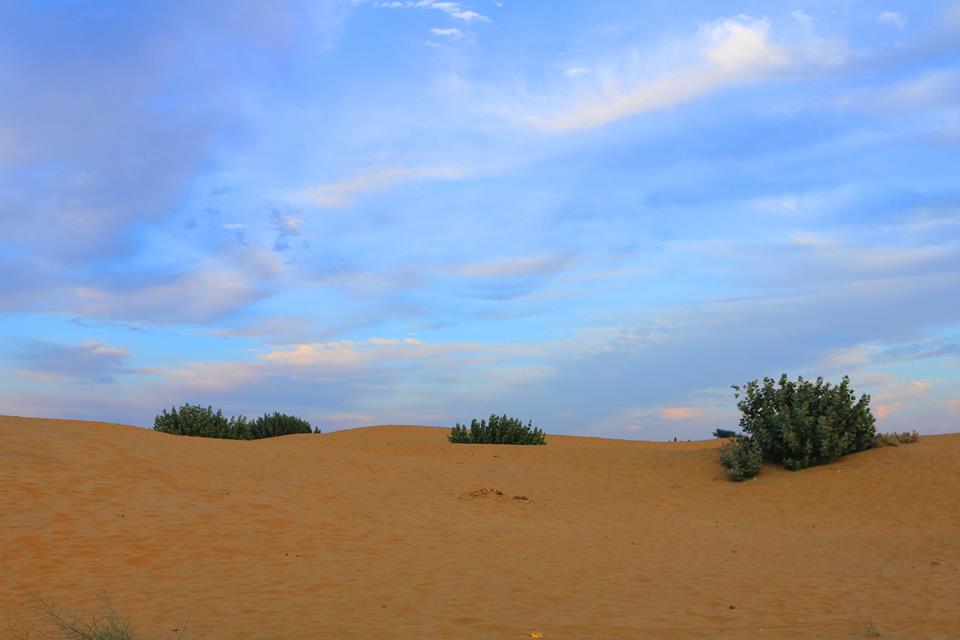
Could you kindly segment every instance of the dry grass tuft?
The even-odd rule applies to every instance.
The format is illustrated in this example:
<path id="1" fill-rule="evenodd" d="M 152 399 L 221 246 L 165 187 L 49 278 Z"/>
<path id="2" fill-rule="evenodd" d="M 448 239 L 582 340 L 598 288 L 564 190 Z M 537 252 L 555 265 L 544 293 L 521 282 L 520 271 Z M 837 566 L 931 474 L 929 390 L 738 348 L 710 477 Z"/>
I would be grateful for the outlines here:
<path id="1" fill-rule="evenodd" d="M 874 443 L 874 448 L 889 446 L 898 446 L 904 444 L 914 443 L 919 441 L 920 436 L 916 430 L 909 432 L 898 432 L 878 434 L 875 438 Z"/>
<path id="2" fill-rule="evenodd" d="M 104 596 L 100 608 L 85 619 L 76 613 L 57 606 L 38 594 L 28 590 L 21 585 L 24 590 L 40 607 L 51 627 L 52 634 L 46 633 L 41 636 L 36 636 L 30 631 L 21 631 L 17 640 L 31 640 L 35 638 L 55 638 L 59 640 L 136 640 L 135 634 L 130 624 L 117 613 L 109 599 Z M 183 629 L 176 640 L 182 640 L 188 625 L 184 625 Z"/>

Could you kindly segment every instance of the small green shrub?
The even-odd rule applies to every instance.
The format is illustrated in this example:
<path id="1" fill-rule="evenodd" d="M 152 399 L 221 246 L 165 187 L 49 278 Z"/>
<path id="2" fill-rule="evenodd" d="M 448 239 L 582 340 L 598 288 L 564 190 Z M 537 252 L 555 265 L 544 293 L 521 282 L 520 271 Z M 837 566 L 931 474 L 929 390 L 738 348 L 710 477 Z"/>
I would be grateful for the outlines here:
<path id="1" fill-rule="evenodd" d="M 154 430 L 179 435 L 242 440 L 248 440 L 272 437 L 296 433 L 320 433 L 319 429 L 312 431 L 310 423 L 297 417 L 279 413 L 267 414 L 251 422 L 244 416 L 226 418 L 219 409 L 215 413 L 212 407 L 187 404 L 169 411 L 165 410 L 155 418 Z"/>
<path id="2" fill-rule="evenodd" d="M 759 448 L 753 439 L 742 436 L 738 436 L 722 445 L 720 453 L 721 464 L 726 471 L 731 480 L 739 482 L 754 477 L 759 473 L 762 456 Z"/>
<path id="3" fill-rule="evenodd" d="M 877 434 L 874 441 L 874 447 L 895 446 L 912 443 L 919 441 L 919 434 L 915 431 L 909 432 L 898 432 Z"/>
<path id="4" fill-rule="evenodd" d="M 245 417 L 231 418 L 226 418 L 220 410 L 214 411 L 210 406 L 204 407 L 187 403 L 178 408 L 172 408 L 169 412 L 165 410 L 155 418 L 154 430 L 179 435 L 233 439 L 250 439 L 250 426 Z"/>
<path id="5" fill-rule="evenodd" d="M 250 426 L 251 436 L 254 439 L 273 437 L 292 434 L 305 433 L 319 433 L 319 429 L 313 432 L 311 424 L 307 421 L 297 417 L 276 412 L 272 414 L 266 414 L 252 422 Z"/>
<path id="6" fill-rule="evenodd" d="M 458 423 L 452 429 L 448 439 L 452 443 L 486 444 L 546 445 L 544 432 L 538 427 L 533 427 L 531 420 L 526 426 L 518 419 L 492 414 L 488 420 L 478 421 L 473 419 L 469 427 Z"/>
<path id="7" fill-rule="evenodd" d="M 756 443 L 765 461 L 783 464 L 788 469 L 795 470 L 832 462 L 844 455 L 872 448 L 876 439 L 875 420 L 869 408 L 870 397 L 864 393 L 858 400 L 849 385 L 849 378 L 845 376 L 840 385 L 833 385 L 818 377 L 815 382 L 799 377 L 795 383 L 785 374 L 777 381 L 767 378 L 752 381 L 743 386 L 733 385 L 741 414 L 740 427 Z"/>
<path id="8" fill-rule="evenodd" d="M 723 439 L 728 438 L 732 438 L 737 436 L 736 432 L 731 430 L 721 429 L 717 428 L 713 433 L 713 437 Z"/>

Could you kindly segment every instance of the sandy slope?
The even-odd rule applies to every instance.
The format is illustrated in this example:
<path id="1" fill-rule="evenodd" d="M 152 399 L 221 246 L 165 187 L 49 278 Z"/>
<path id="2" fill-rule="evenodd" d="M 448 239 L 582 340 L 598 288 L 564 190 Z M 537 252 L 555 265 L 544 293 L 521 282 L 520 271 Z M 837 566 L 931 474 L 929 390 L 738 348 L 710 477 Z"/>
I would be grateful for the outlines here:
<path id="1" fill-rule="evenodd" d="M 450 446 L 444 429 L 385 427 L 248 442 L 177 437 L 119 425 L 0 417 L 0 616 L 20 626 L 37 625 L 37 608 L 17 583 L 81 612 L 96 608 L 98 594 L 106 594 L 145 640 L 174 638 L 189 614 L 188 639 L 525 638 L 534 630 L 551 639 L 730 638 L 863 638 L 868 620 L 887 638 L 960 638 L 960 435 L 926 437 L 918 444 L 859 453 L 831 466 L 795 473 L 769 468 L 759 479 L 739 485 L 723 480 L 713 443 L 658 444 L 551 436 L 546 447 Z"/>

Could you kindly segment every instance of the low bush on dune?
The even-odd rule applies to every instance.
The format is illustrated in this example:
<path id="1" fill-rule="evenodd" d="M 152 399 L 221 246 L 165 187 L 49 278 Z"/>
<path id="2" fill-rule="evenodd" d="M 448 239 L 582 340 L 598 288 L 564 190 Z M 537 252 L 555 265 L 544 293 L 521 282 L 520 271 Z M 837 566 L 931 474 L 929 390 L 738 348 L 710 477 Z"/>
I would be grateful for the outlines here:
<path id="1" fill-rule="evenodd" d="M 904 444 L 914 443 L 919 441 L 920 436 L 915 430 L 910 432 L 898 432 L 878 434 L 874 441 L 874 447 L 897 446 Z"/>
<path id="2" fill-rule="evenodd" d="M 738 435 L 735 431 L 723 429 L 716 429 L 712 434 L 715 438 L 719 438 L 723 439 L 736 437 Z"/>
<path id="3" fill-rule="evenodd" d="M 722 446 L 720 452 L 720 458 L 721 464 L 731 479 L 738 482 L 754 477 L 759 473 L 762 456 L 758 446 L 754 440 L 747 437 L 740 436 L 733 438 Z"/>
<path id="4" fill-rule="evenodd" d="M 763 461 L 781 464 L 788 469 L 796 470 L 833 462 L 842 456 L 876 447 L 875 419 L 869 408 L 870 397 L 864 393 L 858 399 L 850 387 L 849 378 L 845 376 L 838 386 L 818 378 L 814 381 L 800 377 L 794 382 L 785 374 L 777 381 L 767 378 L 733 386 L 741 413 L 740 426 L 744 433 L 728 451 L 721 451 L 721 462 L 732 478 L 743 475 L 737 462 L 749 458 L 748 452 L 755 449 Z"/>
<path id="5" fill-rule="evenodd" d="M 178 408 L 172 408 L 169 412 L 165 410 L 155 417 L 153 430 L 178 435 L 243 440 L 258 439 L 296 433 L 320 433 L 319 428 L 312 431 L 310 423 L 300 418 L 279 413 L 265 415 L 251 422 L 244 416 L 226 418 L 219 409 L 215 411 L 209 406 L 205 407 L 187 403 Z"/>
<path id="6" fill-rule="evenodd" d="M 210 406 L 206 407 L 187 403 L 178 408 L 172 408 L 169 412 L 165 410 L 155 417 L 154 430 L 179 435 L 235 439 L 249 439 L 249 425 L 245 417 L 227 419 L 219 409 L 215 411 Z"/>
<path id="7" fill-rule="evenodd" d="M 448 439 L 452 443 L 485 444 L 546 445 L 545 433 L 538 427 L 534 427 L 531 421 L 524 425 L 520 420 L 506 416 L 491 415 L 488 420 L 479 420 L 473 419 L 469 427 L 458 423 L 452 429 Z"/>
<path id="8" fill-rule="evenodd" d="M 309 422 L 300 418 L 276 412 L 258 418 L 250 425 L 251 435 L 253 439 L 265 438 L 293 434 L 314 432 Z"/>
<path id="9" fill-rule="evenodd" d="M 832 462 L 844 455 L 872 448 L 876 434 L 874 418 L 869 408 L 870 397 L 865 394 L 857 398 L 850 387 L 849 378 L 845 376 L 840 385 L 833 385 L 820 378 L 813 381 L 800 377 L 794 382 L 785 374 L 776 382 L 769 378 L 749 382 L 742 387 L 734 386 L 741 415 L 740 428 L 756 441 L 765 461 L 783 464 L 787 469 L 796 470 Z"/>

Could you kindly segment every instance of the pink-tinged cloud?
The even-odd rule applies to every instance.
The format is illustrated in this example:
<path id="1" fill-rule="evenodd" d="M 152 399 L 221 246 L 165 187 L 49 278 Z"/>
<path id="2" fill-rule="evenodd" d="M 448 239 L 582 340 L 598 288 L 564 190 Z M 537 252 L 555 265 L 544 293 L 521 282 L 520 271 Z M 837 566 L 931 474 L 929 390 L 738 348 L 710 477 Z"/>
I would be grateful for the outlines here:
<path id="1" fill-rule="evenodd" d="M 694 407 L 664 407 L 659 410 L 660 417 L 666 420 L 673 421 L 689 420 L 698 418 L 703 416 L 705 412 L 702 408 Z"/>
<path id="2" fill-rule="evenodd" d="M 881 419 L 889 416 L 899 411 L 903 408 L 903 402 L 894 402 L 887 404 L 880 404 L 876 406 L 873 412 L 876 417 Z"/>

